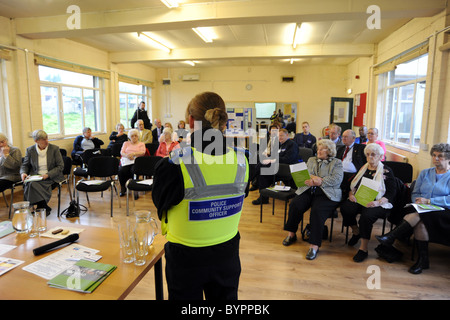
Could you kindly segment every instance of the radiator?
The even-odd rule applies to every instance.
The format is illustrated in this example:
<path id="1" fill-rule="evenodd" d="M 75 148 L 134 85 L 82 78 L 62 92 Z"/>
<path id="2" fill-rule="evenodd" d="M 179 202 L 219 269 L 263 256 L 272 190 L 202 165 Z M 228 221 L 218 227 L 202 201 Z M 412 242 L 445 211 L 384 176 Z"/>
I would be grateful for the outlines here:
<path id="1" fill-rule="evenodd" d="M 386 153 L 386 161 L 392 161 L 408 163 L 408 159 L 406 156 L 393 152 L 389 150 L 387 150 Z"/>

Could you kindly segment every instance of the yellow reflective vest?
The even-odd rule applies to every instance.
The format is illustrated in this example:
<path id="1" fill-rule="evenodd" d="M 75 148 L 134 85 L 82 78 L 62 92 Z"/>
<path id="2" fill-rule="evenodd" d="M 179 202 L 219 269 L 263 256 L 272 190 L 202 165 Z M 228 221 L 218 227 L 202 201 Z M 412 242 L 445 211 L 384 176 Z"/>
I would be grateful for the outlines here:
<path id="1" fill-rule="evenodd" d="M 204 247 L 223 243 L 233 238 L 238 233 L 238 226 L 243 206 L 246 186 L 248 182 L 248 162 L 243 151 L 229 148 L 226 154 L 218 156 L 209 155 L 199 152 L 194 147 L 187 147 L 182 149 L 177 149 L 171 157 L 171 161 L 180 165 L 183 177 L 185 193 L 182 201 L 177 205 L 170 208 L 161 220 L 162 233 L 166 235 L 168 241 L 192 247 Z"/>

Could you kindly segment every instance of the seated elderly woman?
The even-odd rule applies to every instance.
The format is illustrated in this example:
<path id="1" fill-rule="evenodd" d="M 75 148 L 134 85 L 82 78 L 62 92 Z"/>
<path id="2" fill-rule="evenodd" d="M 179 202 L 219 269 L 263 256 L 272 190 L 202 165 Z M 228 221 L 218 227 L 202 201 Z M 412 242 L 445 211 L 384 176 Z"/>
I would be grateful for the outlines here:
<path id="1" fill-rule="evenodd" d="M 352 228 L 353 235 L 348 244 L 353 247 L 361 238 L 361 243 L 358 252 L 352 259 L 356 262 L 363 262 L 368 256 L 368 247 L 373 225 L 377 220 L 385 218 L 393 207 L 392 203 L 396 195 L 396 182 L 392 170 L 381 162 L 381 158 L 385 155 L 382 147 L 377 144 L 373 143 L 367 145 L 364 150 L 368 162 L 362 166 L 350 184 L 350 191 L 347 200 L 340 205 L 340 210 L 343 217 L 343 224 Z M 368 202 L 365 207 L 356 200 L 355 194 L 361 183 L 364 178 L 374 180 L 378 186 L 378 193 L 373 201 Z M 357 214 L 360 214 L 359 228 L 356 219 Z"/>
<path id="2" fill-rule="evenodd" d="M 42 130 L 35 130 L 32 135 L 36 144 L 26 148 L 26 154 L 20 169 L 21 178 L 24 183 L 24 200 L 29 201 L 31 205 L 36 205 L 37 208 L 45 208 L 49 216 L 51 209 L 48 204 L 52 194 L 52 185 L 64 180 L 63 172 L 64 168 L 64 164 L 59 147 L 48 142 L 48 136 L 46 132 Z"/>
<path id="3" fill-rule="evenodd" d="M 410 273 L 419 274 L 425 269 L 429 269 L 428 246 L 428 242 L 431 241 L 438 243 L 450 245 L 450 156 L 450 144 L 446 143 L 441 143 L 433 146 L 430 152 L 434 167 L 421 171 L 416 181 L 412 194 L 412 202 L 418 204 L 429 204 L 438 206 L 445 209 L 422 213 L 418 213 L 412 206 L 412 213 L 405 215 L 402 222 L 392 231 L 382 236 L 376 236 L 377 240 L 381 243 L 387 246 L 393 245 L 395 239 L 403 238 L 408 235 L 413 229 L 415 238 L 418 247 L 419 257 L 417 261 L 409 270 Z"/>
<path id="4" fill-rule="evenodd" d="M 86 150 L 92 149 L 96 149 L 101 148 L 99 147 L 105 143 L 101 140 L 93 136 L 92 133 L 91 128 L 87 127 L 86 126 L 83 130 L 83 134 L 76 137 L 73 144 L 73 149 L 71 155 L 74 160 Z"/>
<path id="5" fill-rule="evenodd" d="M 138 157 L 145 156 L 146 148 L 144 143 L 139 141 L 139 131 L 136 129 L 131 129 L 129 132 L 129 136 L 130 140 L 123 143 L 121 151 L 121 161 L 118 174 L 120 185 L 121 187 L 120 196 L 126 196 L 126 190 L 125 185 L 128 179 L 132 178 L 133 172 L 132 170 L 135 159 Z"/>
<path id="6" fill-rule="evenodd" d="M 328 139 L 323 139 L 318 142 L 318 149 L 317 156 L 309 158 L 307 165 L 308 171 L 310 175 L 310 179 L 305 181 L 305 186 L 301 187 L 296 191 L 297 195 L 290 203 L 288 219 L 284 229 L 290 232 L 283 242 L 286 247 L 296 241 L 296 232 L 305 212 L 311 208 L 310 215 L 310 224 L 311 228 L 310 241 L 310 247 L 305 259 L 312 260 L 316 258 L 322 239 L 324 225 L 327 218 L 331 216 L 341 200 L 342 194 L 340 187 L 343 177 L 343 172 L 342 161 L 336 158 L 336 148 L 335 143 Z"/>
<path id="7" fill-rule="evenodd" d="M 22 155 L 21 150 L 17 148 L 12 146 L 8 143 L 8 138 L 2 133 L 0 133 L 0 193 L 7 189 L 11 187 L 14 183 L 21 180 L 20 173 L 19 173 L 22 162 Z"/>
<path id="8" fill-rule="evenodd" d="M 128 141 L 128 137 L 124 130 L 125 130 L 124 126 L 122 123 L 118 123 L 116 126 L 116 131 L 112 131 L 112 132 L 109 138 L 110 142 L 108 146 L 106 147 L 109 149 L 113 147 L 114 145 L 118 144 L 122 145 L 124 142 Z"/>
<path id="9" fill-rule="evenodd" d="M 164 157 L 168 157 L 173 150 L 178 148 L 179 150 L 180 146 L 178 142 L 173 140 L 173 133 L 169 126 L 167 127 L 163 130 L 163 134 L 161 135 L 160 142 L 159 146 L 155 154 L 157 156 Z"/>

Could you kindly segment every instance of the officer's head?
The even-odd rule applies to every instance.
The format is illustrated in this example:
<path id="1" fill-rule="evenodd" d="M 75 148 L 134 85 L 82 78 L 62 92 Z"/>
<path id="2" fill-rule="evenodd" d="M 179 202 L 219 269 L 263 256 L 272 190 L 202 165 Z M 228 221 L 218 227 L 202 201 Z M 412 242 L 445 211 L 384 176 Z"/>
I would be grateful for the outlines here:
<path id="1" fill-rule="evenodd" d="M 225 104 L 222 98 L 217 94 L 213 92 L 205 92 L 195 96 L 188 105 L 186 112 L 186 121 L 189 123 L 191 130 L 194 128 L 194 121 L 202 121 L 202 128 L 211 128 L 218 129 L 221 131 L 223 131 L 226 125 L 228 118 L 226 111 Z"/>

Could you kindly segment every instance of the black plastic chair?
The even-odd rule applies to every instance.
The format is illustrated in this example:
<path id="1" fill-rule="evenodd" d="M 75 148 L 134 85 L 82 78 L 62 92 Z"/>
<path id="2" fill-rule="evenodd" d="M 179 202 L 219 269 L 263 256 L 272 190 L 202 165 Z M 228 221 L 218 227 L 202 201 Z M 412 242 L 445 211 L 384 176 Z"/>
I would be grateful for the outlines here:
<path id="1" fill-rule="evenodd" d="M 91 149 L 83 152 L 80 157 L 81 157 L 82 161 L 82 165 L 83 166 L 74 168 L 73 172 L 73 176 L 74 196 L 75 196 L 76 181 L 76 177 L 87 179 L 89 175 L 88 174 L 88 164 L 90 159 L 94 157 L 104 156 L 108 156 L 110 155 L 110 151 L 105 149 Z"/>
<path id="2" fill-rule="evenodd" d="M 398 177 L 399 179 L 403 181 L 403 183 L 410 183 L 412 182 L 413 174 L 413 168 L 411 164 L 403 162 L 391 161 L 385 161 L 384 164 L 392 169 L 394 176 Z"/>
<path id="3" fill-rule="evenodd" d="M 100 182 L 97 184 L 88 184 L 84 183 L 85 180 L 83 179 L 78 182 L 76 186 L 77 194 L 77 204 L 79 208 L 79 191 L 86 192 L 101 192 L 105 191 L 110 188 L 111 190 L 111 217 L 113 217 L 113 195 L 115 188 L 115 182 L 112 176 L 116 176 L 118 174 L 119 164 L 119 159 L 114 157 L 106 156 L 100 156 L 98 157 L 94 157 L 89 160 L 87 172 L 89 177 L 105 178 L 105 182 Z M 120 197 L 118 197 L 119 201 L 119 208 L 120 206 Z"/>
<path id="4" fill-rule="evenodd" d="M 267 188 L 260 190 L 260 197 L 266 197 L 273 198 L 272 209 L 272 215 L 274 215 L 275 199 L 285 201 L 284 222 L 286 224 L 287 205 L 290 199 L 294 198 L 296 194 L 295 195 L 296 188 L 293 182 L 290 170 L 289 165 L 285 164 L 279 164 L 278 173 L 274 177 L 274 181 L 283 181 L 287 186 L 291 186 L 291 189 L 288 191 L 277 191 Z M 262 223 L 263 209 L 263 205 L 261 201 L 260 216 L 260 223 Z"/>
<path id="5" fill-rule="evenodd" d="M 58 211 L 57 215 L 59 218 L 60 214 L 60 210 L 61 194 L 61 188 L 64 183 L 66 183 L 68 188 L 68 192 L 70 197 L 71 202 L 73 199 L 72 194 L 70 188 L 70 178 L 72 166 L 72 159 L 66 156 L 63 156 L 64 165 L 63 174 L 67 178 L 58 183 Z"/>
<path id="6" fill-rule="evenodd" d="M 159 146 L 159 144 L 155 143 L 149 143 L 145 145 L 147 149 L 149 152 L 150 156 L 154 156 Z"/>
<path id="7" fill-rule="evenodd" d="M 313 150 L 311 148 L 299 147 L 299 155 L 300 159 L 302 159 L 305 163 L 307 162 L 309 158 L 313 156 Z"/>
<path id="8" fill-rule="evenodd" d="M 136 192 L 143 191 L 151 191 L 153 186 L 152 184 L 150 185 L 138 182 L 143 181 L 138 178 L 141 176 L 148 178 L 153 177 L 155 170 L 154 171 L 156 164 L 163 158 L 158 156 L 151 156 L 149 157 L 140 157 L 136 158 L 133 167 L 133 173 L 135 177 L 134 179 L 129 179 L 126 183 L 127 194 L 126 203 L 127 217 L 129 214 L 129 195 L 130 191 Z"/>
<path id="9" fill-rule="evenodd" d="M 14 198 L 14 191 L 16 187 L 23 186 L 23 182 L 21 181 L 17 181 L 11 185 L 11 187 L 5 189 L 5 190 L 8 189 L 10 190 L 10 199 L 9 204 L 4 193 L 4 191 L 2 191 L 3 197 L 7 207 L 9 207 L 9 219 L 11 219 L 12 210 L 12 206 Z"/>
<path id="10" fill-rule="evenodd" d="M 110 149 L 111 155 L 114 157 L 118 157 L 120 158 L 121 156 L 120 152 L 123 145 L 123 143 L 116 143 L 115 145 L 114 143 Z"/>

